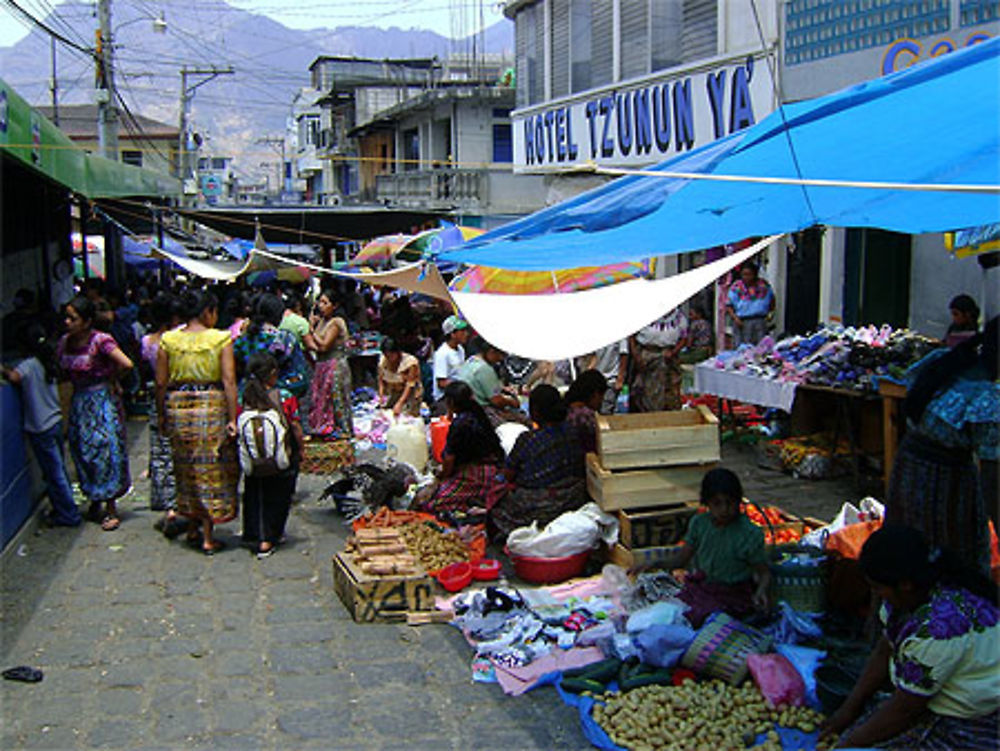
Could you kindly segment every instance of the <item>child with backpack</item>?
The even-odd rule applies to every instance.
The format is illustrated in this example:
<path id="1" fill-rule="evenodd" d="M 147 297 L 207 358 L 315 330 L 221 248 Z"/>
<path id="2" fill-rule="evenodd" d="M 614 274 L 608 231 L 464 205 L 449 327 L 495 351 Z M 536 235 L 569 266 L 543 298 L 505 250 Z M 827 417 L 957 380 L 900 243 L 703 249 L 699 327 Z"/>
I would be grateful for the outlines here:
<path id="1" fill-rule="evenodd" d="M 66 470 L 63 453 L 63 435 L 62 414 L 56 384 L 55 346 L 47 337 L 45 328 L 35 321 L 24 328 L 23 349 L 28 356 L 14 368 L 4 366 L 0 369 L 7 380 L 21 389 L 24 407 L 24 428 L 45 481 L 52 509 L 45 519 L 52 526 L 78 526 L 83 519 L 74 500 Z"/>
<path id="2" fill-rule="evenodd" d="M 254 546 L 258 560 L 270 557 L 283 536 L 290 508 L 303 441 L 303 437 L 296 398 L 290 396 L 284 399 L 277 388 L 278 362 L 268 351 L 252 354 L 247 360 L 247 376 L 242 397 L 242 410 L 237 422 L 237 439 L 240 463 L 244 476 L 243 517 L 243 542 Z"/>

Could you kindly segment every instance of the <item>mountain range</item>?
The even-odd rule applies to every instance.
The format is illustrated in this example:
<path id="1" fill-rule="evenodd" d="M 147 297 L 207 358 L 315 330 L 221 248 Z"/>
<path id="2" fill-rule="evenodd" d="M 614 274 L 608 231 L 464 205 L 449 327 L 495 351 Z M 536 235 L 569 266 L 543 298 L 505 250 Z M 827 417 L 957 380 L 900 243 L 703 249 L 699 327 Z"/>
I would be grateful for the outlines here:
<path id="1" fill-rule="evenodd" d="M 181 68 L 233 68 L 234 74 L 221 76 L 199 86 L 192 99 L 191 122 L 206 141 L 205 152 L 235 157 L 238 170 L 248 174 L 259 173 L 262 162 L 275 159 L 275 152 L 257 140 L 284 135 L 294 95 L 310 83 L 309 66 L 318 56 L 354 56 L 370 58 L 447 58 L 451 53 L 513 53 L 513 23 L 505 19 L 490 26 L 482 34 L 454 40 L 428 30 L 354 26 L 293 30 L 266 16 L 242 10 L 221 0 L 176 0 L 166 5 L 147 0 L 114 1 L 112 9 L 116 86 L 132 112 L 167 123 L 178 123 Z M 51 104 L 52 51 L 50 35 L 38 27 L 12 46 L 0 47 L 0 76 L 34 106 Z M 89 54 L 57 42 L 55 58 L 59 104 L 93 103 L 94 65 Z M 92 49 L 97 25 L 93 3 L 76 0 L 57 5 L 42 22 L 74 44 Z M 166 7 L 166 32 L 159 34 L 153 21 L 160 16 L 160 6 Z"/>

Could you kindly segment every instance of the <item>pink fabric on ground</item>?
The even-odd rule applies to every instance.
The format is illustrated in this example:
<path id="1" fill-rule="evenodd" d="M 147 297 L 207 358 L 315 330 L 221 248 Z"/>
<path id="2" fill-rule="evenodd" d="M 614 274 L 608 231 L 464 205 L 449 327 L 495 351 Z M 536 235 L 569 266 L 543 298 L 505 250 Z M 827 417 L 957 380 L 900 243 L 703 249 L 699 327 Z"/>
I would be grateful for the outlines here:
<path id="1" fill-rule="evenodd" d="M 534 661 L 528 665 L 515 668 L 495 664 L 496 677 L 505 694 L 513 696 L 518 696 L 530 690 L 541 677 L 549 673 L 581 667 L 604 659 L 604 655 L 599 648 L 593 647 L 557 650 Z"/>

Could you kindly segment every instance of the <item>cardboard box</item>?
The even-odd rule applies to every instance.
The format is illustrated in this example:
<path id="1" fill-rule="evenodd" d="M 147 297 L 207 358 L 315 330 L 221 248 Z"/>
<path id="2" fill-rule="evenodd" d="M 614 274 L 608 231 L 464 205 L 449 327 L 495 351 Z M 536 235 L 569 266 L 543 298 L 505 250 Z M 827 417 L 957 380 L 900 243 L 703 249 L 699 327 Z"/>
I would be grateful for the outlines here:
<path id="1" fill-rule="evenodd" d="M 720 450 L 718 420 L 706 406 L 700 405 L 695 409 L 691 409 L 634 414 L 597 415 L 597 446 L 601 466 L 608 470 L 714 463 L 720 460 Z"/>
<path id="2" fill-rule="evenodd" d="M 686 532 L 689 521 L 698 511 L 699 505 L 696 501 L 684 505 L 637 510 L 622 509 L 617 512 L 620 526 L 619 541 L 623 546 L 630 549 L 674 545 L 680 542 Z"/>
<path id="3" fill-rule="evenodd" d="M 374 576 L 363 573 L 355 563 L 350 553 L 340 553 L 333 557 L 333 572 L 334 588 L 339 598 L 356 622 L 405 622 L 409 612 L 434 610 L 434 581 L 424 573 L 408 576 L 397 575 L 387 576 Z"/>
<path id="4" fill-rule="evenodd" d="M 586 476 L 588 492 L 604 511 L 639 508 L 683 505 L 699 500 L 701 482 L 704 474 L 715 465 L 710 464 L 612 472 L 603 467 L 596 454 L 589 453 L 586 462 Z"/>

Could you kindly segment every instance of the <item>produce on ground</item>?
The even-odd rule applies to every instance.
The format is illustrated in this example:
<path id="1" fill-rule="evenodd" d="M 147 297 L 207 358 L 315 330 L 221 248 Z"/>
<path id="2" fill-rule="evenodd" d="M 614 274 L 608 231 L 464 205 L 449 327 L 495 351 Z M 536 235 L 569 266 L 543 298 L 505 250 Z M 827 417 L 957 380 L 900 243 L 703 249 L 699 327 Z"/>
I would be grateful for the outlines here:
<path id="1" fill-rule="evenodd" d="M 470 560 L 469 546 L 456 534 L 443 531 L 435 524 L 426 523 L 409 524 L 399 527 L 400 536 L 410 552 L 425 570 L 432 573 L 456 562 Z"/>
<path id="2" fill-rule="evenodd" d="M 779 751 L 781 746 L 776 727 L 797 729 L 807 733 L 815 731 L 824 719 L 823 715 L 807 707 L 770 707 L 752 681 L 735 688 L 718 679 L 699 683 L 686 679 L 680 686 L 649 685 L 629 691 L 590 695 L 597 701 L 592 710 L 593 718 L 617 745 L 632 751 L 674 750 L 678 751 L 758 748 L 767 751 Z M 766 737 L 762 744 L 756 746 L 756 740 L 762 733 Z"/>

